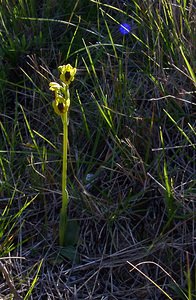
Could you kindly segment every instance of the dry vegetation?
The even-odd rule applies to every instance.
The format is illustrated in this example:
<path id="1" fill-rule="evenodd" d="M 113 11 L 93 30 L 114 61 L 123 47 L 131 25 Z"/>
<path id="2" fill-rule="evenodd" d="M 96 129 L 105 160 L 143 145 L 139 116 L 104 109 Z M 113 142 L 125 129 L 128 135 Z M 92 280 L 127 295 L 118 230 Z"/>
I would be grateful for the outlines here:
<path id="1" fill-rule="evenodd" d="M 149 299 L 196 300 L 195 233 L 195 150 L 196 146 L 195 129 L 195 61 L 194 50 L 195 6 L 193 1 L 152 0 L 114 1 L 69 1 L 55 1 L 43 0 L 39 6 L 35 0 L 1 1 L 0 14 L 0 93 L 0 213 L 0 299 L 42 299 L 101 300 Z M 66 63 L 76 64 L 78 71 L 74 82 L 71 87 L 71 107 L 69 117 L 69 157 L 68 168 L 69 218 L 78 222 L 79 236 L 74 246 L 61 249 L 58 243 L 59 211 L 61 207 L 61 189 L 62 131 L 61 120 L 54 114 L 51 102 L 53 96 L 48 87 L 49 82 L 58 79 L 57 67 Z M 123 36 L 118 29 L 123 21 L 131 25 L 130 33 Z"/>

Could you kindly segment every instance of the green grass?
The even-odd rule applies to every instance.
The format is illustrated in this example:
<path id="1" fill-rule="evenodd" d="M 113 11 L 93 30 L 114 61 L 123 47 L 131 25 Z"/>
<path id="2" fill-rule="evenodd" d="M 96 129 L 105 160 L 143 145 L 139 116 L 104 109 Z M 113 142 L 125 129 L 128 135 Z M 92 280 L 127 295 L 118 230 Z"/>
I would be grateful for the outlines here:
<path id="1" fill-rule="evenodd" d="M 194 2 L 162 0 L 156 1 L 113 1 L 75 0 L 71 2 L 43 0 L 41 4 L 34 0 L 2 1 L 0 8 L 0 224 L 0 298 L 5 299 L 78 299 L 154 299 L 196 299 L 195 266 L 195 158 L 196 137 L 195 130 L 195 103 Z M 69 196 L 68 216 L 70 221 L 79 223 L 80 228 L 79 237 L 75 245 L 77 253 L 71 249 L 61 249 L 58 244 L 59 214 L 61 206 L 62 131 L 61 120 L 55 114 L 52 107 L 53 96 L 48 87 L 49 82 L 58 80 L 58 66 L 68 63 L 77 67 L 77 75 L 70 87 L 71 101 L 69 117 L 68 178 L 67 185 Z M 131 32 L 123 36 L 118 29 L 122 22 L 130 24 Z"/>

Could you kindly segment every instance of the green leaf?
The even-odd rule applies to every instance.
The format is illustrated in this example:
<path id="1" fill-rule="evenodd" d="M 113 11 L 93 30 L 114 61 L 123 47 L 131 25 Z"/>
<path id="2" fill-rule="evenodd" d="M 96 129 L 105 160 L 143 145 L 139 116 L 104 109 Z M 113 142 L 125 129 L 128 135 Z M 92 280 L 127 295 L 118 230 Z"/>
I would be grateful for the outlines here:
<path id="1" fill-rule="evenodd" d="M 77 252 L 77 250 L 74 246 L 70 245 L 69 245 L 65 247 L 62 247 L 60 250 L 60 255 L 63 257 L 68 259 L 72 262 L 74 262 L 78 264 L 80 262 L 79 255 Z"/>
<path id="2" fill-rule="evenodd" d="M 68 220 L 67 223 L 65 235 L 65 245 L 68 246 L 73 246 L 77 244 L 79 239 L 79 225 L 77 221 L 78 220 Z"/>

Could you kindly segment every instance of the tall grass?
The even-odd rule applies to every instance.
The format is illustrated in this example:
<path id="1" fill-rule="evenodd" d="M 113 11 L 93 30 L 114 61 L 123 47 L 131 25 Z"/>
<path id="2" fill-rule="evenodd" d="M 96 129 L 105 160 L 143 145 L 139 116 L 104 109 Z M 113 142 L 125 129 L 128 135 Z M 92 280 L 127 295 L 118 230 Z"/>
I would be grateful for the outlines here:
<path id="1" fill-rule="evenodd" d="M 195 110 L 194 2 L 165 0 L 153 1 L 98 1 L 90 0 L 69 2 L 44 0 L 40 3 L 22 0 L 20 1 L 2 1 L 0 8 L 0 91 L 1 95 L 0 108 L 0 208 L 1 212 L 0 233 L 1 278 L 0 283 L 0 298 L 9 299 L 14 295 L 26 299 L 93 299 L 159 299 L 164 296 L 170 299 L 195 299 L 195 228 L 194 224 L 195 198 Z M 53 111 L 51 94 L 48 90 L 48 82 L 58 81 L 57 66 L 67 64 L 77 65 L 77 77 L 70 89 L 72 102 L 69 117 L 68 173 L 67 187 L 70 197 L 68 209 L 69 219 L 80 224 L 80 237 L 76 241 L 77 254 L 72 253 L 72 262 L 68 259 L 71 249 L 63 251 L 58 246 L 59 213 L 61 206 L 61 181 L 62 145 L 61 120 L 56 117 Z M 120 31 L 120 24 L 128 24 L 131 30 L 124 35 Z"/>

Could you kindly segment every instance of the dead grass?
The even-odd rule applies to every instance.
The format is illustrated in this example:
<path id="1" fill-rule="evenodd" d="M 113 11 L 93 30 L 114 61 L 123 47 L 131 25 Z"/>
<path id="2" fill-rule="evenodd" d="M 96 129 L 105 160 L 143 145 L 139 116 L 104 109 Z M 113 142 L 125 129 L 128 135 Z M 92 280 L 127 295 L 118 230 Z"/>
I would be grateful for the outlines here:
<path id="1" fill-rule="evenodd" d="M 54 114 L 51 105 L 52 97 L 48 90 L 48 82 L 57 78 L 56 67 L 64 62 L 65 44 L 70 46 L 69 34 L 73 35 L 73 28 L 68 27 L 66 36 L 63 27 L 50 26 L 41 28 L 47 32 L 45 48 L 33 54 L 29 55 L 21 48 L 23 60 L 19 64 L 10 60 L 9 43 L 4 45 L 3 62 L 12 68 L 1 88 L 4 101 L 1 105 L 0 120 L 1 129 L 0 174 L 0 299 L 33 299 L 101 300 L 150 299 L 194 300 L 196 296 L 195 270 L 195 170 L 195 99 L 194 82 L 176 42 L 187 45 L 187 58 L 192 66 L 193 53 L 192 44 L 193 2 L 188 3 L 185 10 L 177 3 L 172 5 L 173 16 L 170 20 L 163 6 L 171 1 L 160 1 L 156 7 L 149 1 L 137 6 L 135 1 L 129 5 L 121 2 L 98 6 L 92 1 L 88 3 L 89 13 L 76 2 L 69 20 L 78 24 L 77 9 L 83 12 L 80 28 L 71 47 L 70 60 L 75 60 L 79 54 L 77 80 L 71 88 L 72 99 L 69 128 L 69 156 L 68 187 L 70 200 L 69 207 L 69 218 L 77 221 L 80 227 L 80 235 L 76 246 L 77 254 L 72 262 L 63 255 L 58 243 L 59 212 L 61 205 L 61 147 L 62 143 L 61 122 Z M 116 31 L 116 21 L 120 13 L 122 19 L 126 16 L 134 24 L 133 35 L 123 38 Z M 22 29 L 28 23 L 17 19 Z M 175 20 L 181 20 L 184 13 L 185 26 Z M 90 36 L 88 23 L 94 34 Z M 59 17 L 61 10 L 54 13 Z M 129 14 L 134 7 L 134 15 Z"/>

